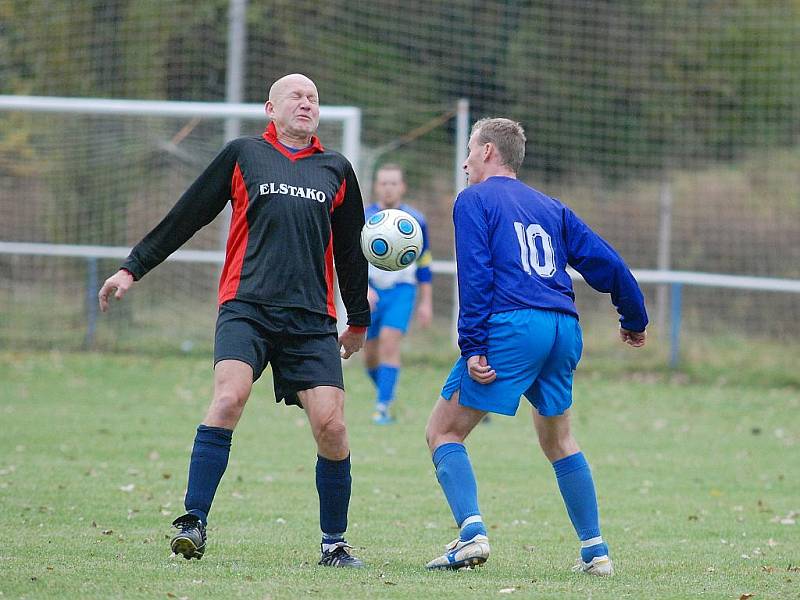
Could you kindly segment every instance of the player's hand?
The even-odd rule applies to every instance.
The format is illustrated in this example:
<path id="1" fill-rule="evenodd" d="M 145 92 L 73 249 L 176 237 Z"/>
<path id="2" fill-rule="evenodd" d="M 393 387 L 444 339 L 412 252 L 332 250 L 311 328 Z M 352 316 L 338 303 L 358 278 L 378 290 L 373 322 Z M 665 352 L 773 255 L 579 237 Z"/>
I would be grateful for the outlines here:
<path id="1" fill-rule="evenodd" d="M 105 281 L 98 294 L 99 305 L 102 312 L 106 312 L 109 307 L 108 299 L 111 293 L 114 292 L 114 296 L 117 300 L 121 300 L 125 294 L 134 282 L 133 276 L 127 270 L 121 269 Z"/>
<path id="2" fill-rule="evenodd" d="M 423 328 L 427 328 L 431 325 L 433 312 L 432 307 L 429 303 L 420 303 L 417 309 L 416 318 L 417 323 Z"/>
<path id="3" fill-rule="evenodd" d="M 368 287 L 367 297 L 371 313 L 374 312 L 377 306 L 378 301 L 379 297 L 376 291 L 372 287 Z"/>
<path id="4" fill-rule="evenodd" d="M 362 348 L 364 344 L 366 335 L 366 331 L 358 333 L 348 326 L 338 338 L 341 358 L 347 359 Z"/>
<path id="5" fill-rule="evenodd" d="M 482 355 L 470 356 L 467 361 L 469 377 L 481 384 L 488 384 L 492 382 L 496 379 L 496 374 L 490 365 L 488 365 L 486 357 Z"/>
<path id="6" fill-rule="evenodd" d="M 631 331 L 621 327 L 620 330 L 620 337 L 622 341 L 633 347 L 641 347 L 645 345 L 646 337 L 646 331 L 639 332 Z"/>

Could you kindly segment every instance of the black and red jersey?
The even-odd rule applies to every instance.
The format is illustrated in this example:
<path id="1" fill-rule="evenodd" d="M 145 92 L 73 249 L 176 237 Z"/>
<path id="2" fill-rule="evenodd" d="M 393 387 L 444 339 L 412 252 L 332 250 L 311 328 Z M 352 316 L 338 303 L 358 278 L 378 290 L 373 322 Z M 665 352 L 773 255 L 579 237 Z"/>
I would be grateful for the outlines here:
<path id="1" fill-rule="evenodd" d="M 333 275 L 334 259 L 342 298 L 348 314 L 348 325 L 367 326 L 371 322 L 367 298 L 367 263 L 360 249 L 359 236 L 364 223 L 363 202 L 356 177 L 349 161 L 339 153 L 325 150 L 316 136 L 309 147 L 293 153 L 277 140 L 274 124 L 270 124 L 262 137 L 242 137 L 228 143 L 159 224 L 134 247 L 122 267 L 130 271 L 137 280 L 159 264 L 220 213 L 230 199 L 232 215 L 218 297 L 220 305 L 233 298 L 271 306 L 302 309 L 335 318 Z"/>

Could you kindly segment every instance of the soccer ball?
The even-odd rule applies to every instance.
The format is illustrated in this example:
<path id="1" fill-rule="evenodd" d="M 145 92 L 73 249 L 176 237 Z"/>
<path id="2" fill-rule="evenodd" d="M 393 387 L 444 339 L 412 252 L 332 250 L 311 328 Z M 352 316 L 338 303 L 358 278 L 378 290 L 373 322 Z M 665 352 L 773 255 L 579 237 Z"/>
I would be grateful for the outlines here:
<path id="1" fill-rule="evenodd" d="M 362 251 L 369 262 L 376 267 L 385 271 L 395 271 L 403 269 L 412 264 L 421 253 L 423 240 L 421 226 L 415 218 L 403 210 L 395 209 L 385 209 L 376 213 L 367 220 L 362 230 L 360 239 Z"/>

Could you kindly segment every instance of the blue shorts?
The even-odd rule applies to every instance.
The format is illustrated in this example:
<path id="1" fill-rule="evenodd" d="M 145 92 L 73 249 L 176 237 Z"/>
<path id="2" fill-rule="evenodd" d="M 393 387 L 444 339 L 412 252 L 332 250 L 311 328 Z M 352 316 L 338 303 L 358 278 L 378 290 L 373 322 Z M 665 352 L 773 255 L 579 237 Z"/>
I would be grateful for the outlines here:
<path id="1" fill-rule="evenodd" d="M 381 328 L 390 327 L 400 330 L 404 335 L 407 331 L 414 306 L 416 291 L 416 286 L 408 283 L 401 283 L 389 289 L 374 288 L 378 296 L 377 306 L 371 315 L 371 325 L 368 329 L 366 339 L 372 339 L 378 336 Z"/>
<path id="2" fill-rule="evenodd" d="M 478 383 L 469 377 L 466 360 L 462 357 L 456 362 L 441 391 L 442 397 L 449 400 L 455 391 L 460 390 L 459 404 L 479 410 L 511 416 L 517 413 L 521 394 L 525 396 L 543 417 L 562 415 L 572 405 L 572 389 L 573 373 L 580 359 L 582 350 L 582 333 L 577 318 L 569 314 L 539 309 L 522 309 L 494 314 L 489 318 L 488 363 L 496 372 L 496 380 L 486 385 Z"/>

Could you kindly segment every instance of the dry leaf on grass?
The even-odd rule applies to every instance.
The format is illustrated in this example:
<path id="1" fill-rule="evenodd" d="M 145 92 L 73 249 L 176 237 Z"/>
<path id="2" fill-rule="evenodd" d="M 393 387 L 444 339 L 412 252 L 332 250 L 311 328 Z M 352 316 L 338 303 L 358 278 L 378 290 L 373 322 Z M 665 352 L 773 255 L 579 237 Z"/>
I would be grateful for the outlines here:
<path id="1" fill-rule="evenodd" d="M 800 514 L 800 512 L 796 511 L 789 511 L 784 517 L 778 516 L 774 517 L 769 521 L 775 523 L 779 523 L 783 525 L 796 525 L 796 519 Z"/>

